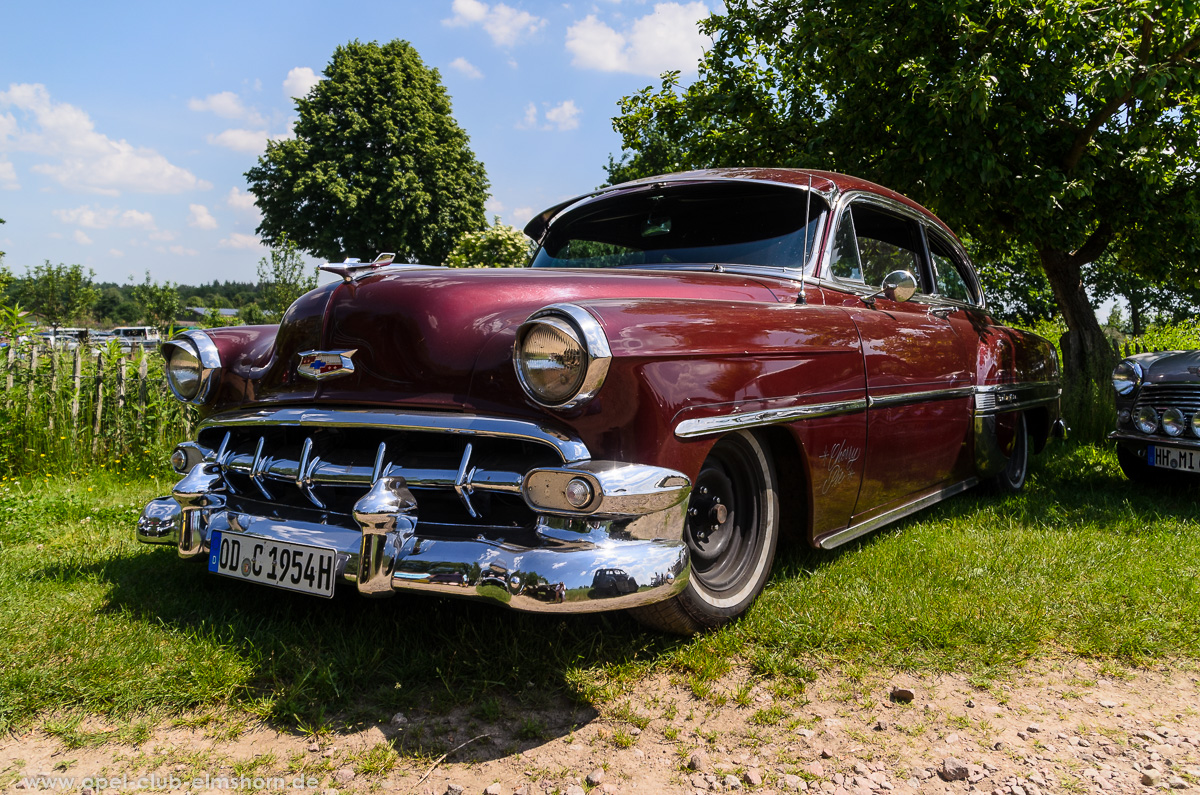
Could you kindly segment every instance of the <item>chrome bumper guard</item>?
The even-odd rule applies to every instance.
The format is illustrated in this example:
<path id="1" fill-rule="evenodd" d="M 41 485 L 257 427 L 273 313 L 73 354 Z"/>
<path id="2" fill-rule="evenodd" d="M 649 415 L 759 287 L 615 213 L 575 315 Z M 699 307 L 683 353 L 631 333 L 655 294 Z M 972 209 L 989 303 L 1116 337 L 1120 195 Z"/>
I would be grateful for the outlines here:
<path id="1" fill-rule="evenodd" d="M 220 465 L 209 459 L 196 462 L 168 496 L 150 501 L 138 522 L 136 535 L 139 542 L 177 545 L 180 557 L 206 560 L 214 531 L 336 549 L 336 574 L 367 596 L 387 596 L 401 590 L 482 599 L 527 612 L 589 612 L 634 607 L 667 599 L 685 588 L 690 569 L 687 548 L 681 536 L 691 481 L 679 472 L 656 467 L 591 461 L 573 462 L 557 469 L 533 469 L 525 476 L 521 491 L 536 517 L 536 545 L 523 546 L 489 538 L 422 534 L 419 506 L 403 477 L 380 475 L 353 507 L 353 527 L 247 513 L 227 504 L 226 488 Z M 566 483 L 580 481 L 574 492 L 577 507 L 565 497 Z M 618 569 L 628 577 L 611 576 Z"/>

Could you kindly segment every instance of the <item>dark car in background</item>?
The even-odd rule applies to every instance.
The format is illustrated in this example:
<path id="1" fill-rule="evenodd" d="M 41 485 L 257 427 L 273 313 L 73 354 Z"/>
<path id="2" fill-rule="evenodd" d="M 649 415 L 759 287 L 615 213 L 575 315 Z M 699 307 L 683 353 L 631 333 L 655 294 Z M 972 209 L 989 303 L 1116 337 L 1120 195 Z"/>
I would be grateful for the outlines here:
<path id="1" fill-rule="evenodd" d="M 1116 443 L 1120 467 L 1129 479 L 1142 483 L 1179 482 L 1181 478 L 1200 484 L 1200 351 L 1166 351 L 1134 354 L 1121 361 L 1114 370 L 1112 378 L 1118 413 L 1117 428 L 1110 436 Z"/>
<path id="2" fill-rule="evenodd" d="M 761 592 L 782 541 L 833 548 L 982 483 L 1013 493 L 1024 486 L 1030 453 L 1040 451 L 1059 426 L 1059 365 L 1048 341 L 994 321 L 964 246 L 936 216 L 894 191 L 854 177 L 819 171 L 747 168 L 672 174 L 602 189 L 547 209 L 524 228 L 539 246 L 529 268 L 460 270 L 393 263 L 390 257 L 325 266 L 341 278 L 299 297 L 278 324 L 188 331 L 163 345 L 171 389 L 203 413 L 196 438 L 178 447 L 171 461 L 181 477 L 172 494 L 148 504 L 137 530 L 142 542 L 169 543 L 216 574 L 322 596 L 348 586 L 367 596 L 452 591 L 425 574 L 432 571 L 471 571 L 458 594 L 522 610 L 559 613 L 627 609 L 650 626 L 687 633 L 719 625 L 744 613 Z"/>

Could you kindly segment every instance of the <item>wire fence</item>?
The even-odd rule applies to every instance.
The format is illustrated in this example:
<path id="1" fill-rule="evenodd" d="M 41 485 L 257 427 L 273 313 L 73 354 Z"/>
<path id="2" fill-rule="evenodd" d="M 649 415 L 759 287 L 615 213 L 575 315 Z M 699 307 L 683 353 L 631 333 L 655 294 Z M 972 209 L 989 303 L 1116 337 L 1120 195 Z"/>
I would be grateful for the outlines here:
<path id="1" fill-rule="evenodd" d="M 193 408 L 174 399 L 166 384 L 161 356 L 154 350 L 137 349 L 126 350 L 115 343 L 96 349 L 81 346 L 73 350 L 32 345 L 12 346 L 0 351 L 4 395 L 0 401 L 0 474 L 7 476 L 40 472 L 78 472 L 81 468 L 118 466 L 123 471 L 154 471 L 162 467 L 174 445 L 188 436 L 196 420 Z"/>

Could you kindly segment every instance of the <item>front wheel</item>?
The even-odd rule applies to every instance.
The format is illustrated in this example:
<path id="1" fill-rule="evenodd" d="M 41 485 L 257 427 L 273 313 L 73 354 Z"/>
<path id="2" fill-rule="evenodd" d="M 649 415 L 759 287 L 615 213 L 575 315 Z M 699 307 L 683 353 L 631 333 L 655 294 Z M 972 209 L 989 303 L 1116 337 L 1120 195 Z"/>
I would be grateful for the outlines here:
<path id="1" fill-rule="evenodd" d="M 672 599 L 631 610 L 637 620 L 656 629 L 679 634 L 691 634 L 721 625 L 743 614 L 762 590 L 770 571 L 779 535 L 779 504 L 774 467 L 760 440 L 749 431 L 740 431 L 719 440 L 707 457 L 692 488 L 684 531 L 692 565 L 687 587 Z"/>

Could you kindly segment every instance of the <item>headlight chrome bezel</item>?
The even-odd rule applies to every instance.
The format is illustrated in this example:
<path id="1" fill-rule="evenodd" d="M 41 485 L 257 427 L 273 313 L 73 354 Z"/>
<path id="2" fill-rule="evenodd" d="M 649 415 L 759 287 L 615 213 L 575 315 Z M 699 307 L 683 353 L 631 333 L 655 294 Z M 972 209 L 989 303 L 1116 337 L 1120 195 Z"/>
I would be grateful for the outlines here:
<path id="1" fill-rule="evenodd" d="M 1114 368 L 1111 378 L 1113 388 L 1119 397 L 1129 397 L 1138 390 L 1142 384 L 1144 376 L 1144 370 L 1138 362 L 1127 359 L 1122 361 Z"/>
<path id="2" fill-rule="evenodd" d="M 222 366 L 218 349 L 209 335 L 199 330 L 189 330 L 180 333 L 170 340 L 163 343 L 160 349 L 165 361 L 164 369 L 168 386 L 175 398 L 182 402 L 201 405 L 209 401 L 214 392 L 222 371 Z M 195 359 L 199 363 L 197 385 L 194 393 L 188 394 L 180 387 L 172 369 L 172 359 L 179 353 L 185 354 Z"/>
<path id="3" fill-rule="evenodd" d="M 558 410 L 570 410 L 586 404 L 594 398 L 605 381 L 611 361 L 611 350 L 606 336 L 598 321 L 586 310 L 574 304 L 554 304 L 535 311 L 518 329 L 512 355 L 514 369 L 523 390 L 529 398 L 542 407 Z M 572 338 L 582 352 L 582 374 L 570 395 L 559 399 L 554 399 L 539 391 L 526 376 L 525 368 L 524 345 L 530 333 L 540 327 L 549 327 L 558 333 Z"/>

